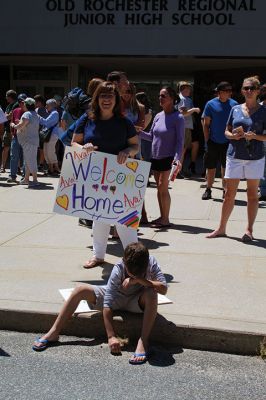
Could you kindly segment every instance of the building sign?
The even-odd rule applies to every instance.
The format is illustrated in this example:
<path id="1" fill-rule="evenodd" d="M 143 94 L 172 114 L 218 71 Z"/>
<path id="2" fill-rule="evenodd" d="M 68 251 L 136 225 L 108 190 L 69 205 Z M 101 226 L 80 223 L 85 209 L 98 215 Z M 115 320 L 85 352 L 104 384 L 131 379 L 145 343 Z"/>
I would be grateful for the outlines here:
<path id="1" fill-rule="evenodd" d="M 55 212 L 91 220 L 97 220 L 109 224 L 119 223 L 136 229 L 139 225 L 144 197 L 150 170 L 150 163 L 133 159 L 128 159 L 126 163 L 122 165 L 117 163 L 117 156 L 99 152 L 88 152 L 84 149 L 72 147 L 66 147 L 62 169 L 57 191 L 54 209 Z"/>
<path id="2" fill-rule="evenodd" d="M 1 12 L 1 47 L 3 53 L 22 53 L 55 54 L 132 55 L 205 55 L 264 56 L 263 40 L 253 41 L 252 37 L 265 35 L 265 28 L 266 2 L 261 0 L 37 0 L 28 0 L 24 2 L 14 0 L 6 3 L 4 8 Z M 26 35 L 27 40 L 21 42 L 16 39 L 22 33 Z M 9 34 L 9 41 L 4 40 L 8 28 Z M 10 31 L 10 15 L 12 15 L 12 28 Z"/>

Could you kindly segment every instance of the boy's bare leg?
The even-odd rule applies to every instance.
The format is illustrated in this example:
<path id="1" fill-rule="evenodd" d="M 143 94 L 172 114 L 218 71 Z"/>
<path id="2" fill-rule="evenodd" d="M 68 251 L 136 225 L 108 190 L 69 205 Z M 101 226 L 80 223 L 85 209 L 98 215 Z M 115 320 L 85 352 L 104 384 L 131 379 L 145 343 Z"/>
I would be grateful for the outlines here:
<path id="1" fill-rule="evenodd" d="M 154 289 L 150 288 L 146 288 L 140 298 L 139 301 L 140 306 L 144 309 L 143 322 L 142 326 L 141 337 L 139 338 L 135 353 L 144 353 L 148 351 L 148 342 L 150 334 L 154 324 L 157 313 L 157 294 Z M 133 357 L 135 361 L 141 361 L 144 357 Z"/>
<path id="2" fill-rule="evenodd" d="M 216 169 L 207 169 L 206 173 L 207 177 L 207 188 L 210 188 L 211 189 L 213 185 L 215 179 Z"/>
<path id="3" fill-rule="evenodd" d="M 51 328 L 45 335 L 40 338 L 42 339 L 46 339 L 50 341 L 54 341 L 58 340 L 60 332 L 67 321 L 72 316 L 81 300 L 86 300 L 91 303 L 96 304 L 96 297 L 92 285 L 82 285 L 75 288 L 68 300 L 64 304 L 56 319 L 56 320 Z M 33 344 L 37 347 L 42 347 L 41 343 L 36 342 Z"/>

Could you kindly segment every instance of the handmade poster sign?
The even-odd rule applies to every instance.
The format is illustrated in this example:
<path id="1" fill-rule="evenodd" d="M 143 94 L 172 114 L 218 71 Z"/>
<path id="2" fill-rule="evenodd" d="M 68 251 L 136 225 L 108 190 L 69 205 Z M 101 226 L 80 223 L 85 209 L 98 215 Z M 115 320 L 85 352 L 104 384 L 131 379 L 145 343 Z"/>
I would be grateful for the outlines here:
<path id="1" fill-rule="evenodd" d="M 99 152 L 89 152 L 85 149 L 70 147 L 66 147 L 54 208 L 55 213 L 70 215 L 91 220 L 98 220 L 110 224 L 119 223 L 137 229 L 141 215 L 142 207 L 150 169 L 150 163 L 134 159 L 128 159 L 126 163 L 122 165 L 117 163 L 117 156 Z"/>

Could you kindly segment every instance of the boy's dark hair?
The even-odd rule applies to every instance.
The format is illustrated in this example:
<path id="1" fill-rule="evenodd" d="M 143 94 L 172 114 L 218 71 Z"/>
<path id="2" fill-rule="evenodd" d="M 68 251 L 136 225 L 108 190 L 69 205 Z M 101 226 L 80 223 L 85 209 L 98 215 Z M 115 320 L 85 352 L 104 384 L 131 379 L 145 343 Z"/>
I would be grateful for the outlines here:
<path id="1" fill-rule="evenodd" d="M 140 242 L 136 242 L 138 243 L 132 243 L 127 246 L 124 252 L 123 260 L 125 264 L 126 267 L 131 274 L 135 276 L 143 276 L 147 269 L 149 261 L 149 252 L 147 248 Z"/>
<path id="2" fill-rule="evenodd" d="M 18 99 L 17 98 L 17 93 L 13 90 L 11 89 L 6 92 L 6 97 L 8 97 L 14 100 Z"/>
<path id="3" fill-rule="evenodd" d="M 46 102 L 44 97 L 45 96 L 43 96 L 40 94 L 36 94 L 34 97 L 34 99 L 37 103 L 37 101 L 40 102 L 44 107 Z"/>
<path id="4" fill-rule="evenodd" d="M 126 73 L 122 71 L 114 71 L 110 72 L 107 76 L 107 79 L 105 80 L 112 82 L 117 82 L 119 83 L 122 76 L 123 76 L 127 77 Z"/>

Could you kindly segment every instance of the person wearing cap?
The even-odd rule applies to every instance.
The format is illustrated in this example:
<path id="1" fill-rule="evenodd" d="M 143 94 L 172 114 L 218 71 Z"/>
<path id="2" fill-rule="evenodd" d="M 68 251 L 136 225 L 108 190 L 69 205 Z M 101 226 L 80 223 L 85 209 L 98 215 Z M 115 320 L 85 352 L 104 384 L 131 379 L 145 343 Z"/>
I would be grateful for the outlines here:
<path id="1" fill-rule="evenodd" d="M 202 200 L 207 200 L 212 198 L 212 187 L 215 177 L 217 165 L 220 161 L 221 165 L 222 178 L 224 174 L 226 163 L 226 154 L 229 142 L 225 134 L 226 124 L 232 107 L 238 104 L 235 100 L 231 99 L 232 87 L 230 83 L 223 81 L 218 84 L 216 89 L 217 91 L 217 97 L 214 98 L 206 103 L 203 113 L 203 129 L 205 141 L 207 148 L 204 158 L 204 162 L 206 170 L 207 182 L 207 186 L 205 191 L 202 196 Z M 223 196 L 224 198 L 225 182 L 223 178 Z"/>
<path id="2" fill-rule="evenodd" d="M 17 93 L 13 90 L 11 89 L 6 92 L 6 100 L 8 104 L 5 111 L 5 116 L 7 120 L 5 123 L 4 127 L 4 131 L 2 139 L 2 161 L 1 165 L 0 172 L 5 172 L 5 167 L 9 156 L 9 152 L 11 144 L 11 139 L 10 124 L 13 110 L 18 107 L 17 98 Z"/>
<path id="3" fill-rule="evenodd" d="M 22 147 L 25 165 L 25 175 L 24 179 L 19 183 L 22 185 L 26 185 L 30 188 L 30 174 L 33 178 L 33 182 L 31 182 L 31 186 L 38 186 L 39 184 L 37 177 L 37 154 L 39 143 L 39 119 L 37 114 L 35 110 L 35 100 L 29 97 L 24 100 L 26 110 L 23 114 L 18 124 L 12 122 L 10 125 L 17 133 L 18 137 L 18 141 Z"/>
<path id="4" fill-rule="evenodd" d="M 18 141 L 16 129 L 11 128 L 12 140 L 11 138 L 10 157 L 10 174 L 8 180 L 7 178 L 7 183 L 17 183 L 16 179 L 18 171 L 19 165 L 20 160 L 23 165 L 23 153 L 22 148 Z M 18 103 L 18 107 L 13 110 L 12 115 L 11 122 L 18 124 L 23 114 L 27 110 L 24 103 L 27 96 L 25 93 L 20 93 L 17 98 Z"/>
<path id="5" fill-rule="evenodd" d="M 192 83 L 185 81 L 180 81 L 178 86 L 180 101 L 178 104 L 178 109 L 184 117 L 185 121 L 185 131 L 184 146 L 181 160 L 181 164 L 183 164 L 184 158 L 187 150 L 191 147 L 191 161 L 189 167 L 190 173 L 195 174 L 196 173 L 195 164 L 197 157 L 199 145 L 199 140 L 195 133 L 193 133 L 193 114 L 195 113 L 200 114 L 200 108 L 194 107 L 193 102 L 191 97 L 192 91 Z"/>
<path id="6" fill-rule="evenodd" d="M 46 108 L 49 115 L 45 118 L 39 117 L 39 122 L 41 126 L 52 129 L 52 133 L 49 141 L 43 144 L 43 148 L 45 160 L 48 166 L 48 174 L 52 175 L 60 173 L 56 151 L 56 144 L 58 140 L 58 136 L 59 116 L 57 109 L 57 103 L 55 99 L 48 99 L 46 102 Z"/>

